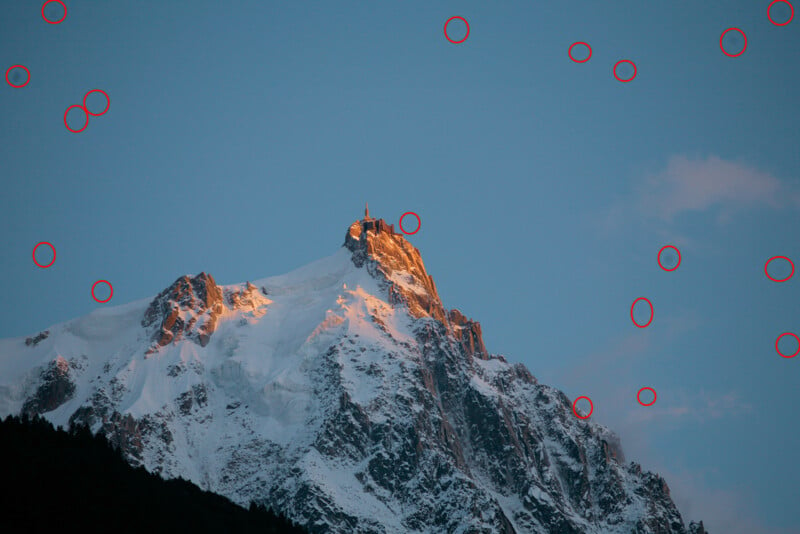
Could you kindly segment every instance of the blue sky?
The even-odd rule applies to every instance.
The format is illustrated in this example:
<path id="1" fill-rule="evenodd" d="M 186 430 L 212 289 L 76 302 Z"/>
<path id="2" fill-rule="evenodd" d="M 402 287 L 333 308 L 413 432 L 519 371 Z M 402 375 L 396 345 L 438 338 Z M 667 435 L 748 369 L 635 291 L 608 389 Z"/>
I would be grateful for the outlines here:
<path id="1" fill-rule="evenodd" d="M 768 1 L 646 2 L 355 2 L 67 1 L 68 17 L 58 26 L 43 22 L 40 1 L 18 0 L 0 6 L 0 67 L 25 64 L 32 76 L 26 88 L 0 87 L 0 177 L 0 291 L 4 296 L 0 337 L 27 335 L 99 307 L 89 290 L 98 278 L 114 284 L 113 306 L 153 295 L 182 274 L 208 271 L 223 285 L 282 273 L 335 251 L 368 200 L 373 214 L 394 223 L 407 210 L 420 214 L 423 228 L 413 237 L 445 303 L 482 322 L 488 349 L 524 363 L 542 381 L 594 401 L 594 419 L 620 432 L 627 457 L 665 475 L 685 519 L 704 519 L 712 533 L 800 532 L 800 510 L 796 505 L 800 358 L 779 358 L 774 341 L 782 332 L 800 333 L 800 272 L 784 284 L 766 280 L 763 264 L 774 255 L 800 262 L 800 115 L 797 104 L 800 21 L 778 27 L 766 20 Z M 64 111 L 96 87 L 109 93 L 111 108 L 77 135 L 65 130 Z M 748 49 L 737 58 L 723 56 L 719 37 L 730 26 L 745 31 Z M 469 39 L 455 46 L 443 38 L 443 22 L 457 14 L 470 22 Z M 644 330 L 632 325 L 629 306 L 642 295 L 654 303 L 653 323 Z M 54 266 L 41 270 L 31 262 L 31 249 L 42 240 L 57 246 Z M 660 270 L 655 255 L 666 243 L 679 247 L 683 261 L 674 273 Z M 638 76 L 629 84 L 615 81 L 611 67 L 622 58 L 635 62 Z M 579 65 L 566 52 L 577 40 L 592 45 L 592 59 Z M 636 392 L 644 385 L 657 389 L 658 401 L 649 409 L 637 405 Z M 106 102 L 95 92 L 86 103 L 96 113 Z M 785 3 L 770 12 L 780 22 L 789 18 Z M 789 273 L 780 259 L 769 266 L 778 277 Z M 734 55 L 744 44 L 735 40 L 722 43 Z M 797 346 L 786 336 L 782 350 L 792 352 Z M 464 36 L 456 20 L 451 38 Z M 67 116 L 79 129 L 84 116 Z"/>

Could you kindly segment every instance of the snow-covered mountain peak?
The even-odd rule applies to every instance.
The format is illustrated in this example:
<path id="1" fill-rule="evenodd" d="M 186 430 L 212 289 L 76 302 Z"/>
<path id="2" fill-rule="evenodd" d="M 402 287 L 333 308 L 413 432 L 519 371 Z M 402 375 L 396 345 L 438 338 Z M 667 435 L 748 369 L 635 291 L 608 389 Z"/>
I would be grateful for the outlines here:
<path id="1" fill-rule="evenodd" d="M 389 304 L 405 304 L 411 316 L 417 318 L 430 317 L 446 326 L 448 333 L 457 339 L 464 347 L 467 355 L 486 359 L 488 355 L 482 337 L 480 324 L 469 319 L 456 309 L 447 311 L 438 294 L 434 280 L 426 271 L 420 252 L 402 234 L 394 232 L 394 225 L 387 224 L 384 220 L 371 218 L 367 212 L 364 218 L 351 224 L 346 234 L 344 246 L 352 252 L 353 263 L 358 267 L 364 266 L 370 274 L 380 282 L 382 289 L 386 291 Z"/>
<path id="2" fill-rule="evenodd" d="M 239 284 L 218 286 L 211 275 L 183 276 L 153 298 L 99 310 L 27 338 L 0 340 L 0 415 L 38 412 L 57 425 L 85 423 L 122 448 L 130 462 L 170 477 L 180 476 L 245 505 L 253 501 L 281 510 L 316 533 L 524 533 L 606 534 L 703 532 L 683 523 L 662 478 L 625 462 L 617 437 L 602 425 L 576 418 L 565 394 L 536 381 L 527 368 L 486 351 L 479 326 L 457 310 L 445 310 L 417 249 L 382 220 L 366 217 L 348 228 L 344 245 L 334 254 L 286 274 Z"/>

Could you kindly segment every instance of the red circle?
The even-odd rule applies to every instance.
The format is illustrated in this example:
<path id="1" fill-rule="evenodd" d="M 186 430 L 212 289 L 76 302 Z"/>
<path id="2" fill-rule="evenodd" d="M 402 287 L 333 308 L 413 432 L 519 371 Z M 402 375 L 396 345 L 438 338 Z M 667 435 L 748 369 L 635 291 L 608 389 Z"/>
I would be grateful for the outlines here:
<path id="1" fill-rule="evenodd" d="M 631 311 L 630 311 L 632 322 L 633 320 L 634 325 L 640 328 L 645 328 L 650 325 L 653 319 L 654 311 L 652 303 L 647 298 L 643 297 L 638 297 L 633 303 L 631 307 Z M 635 305 L 639 300 L 644 300 L 650 305 L 651 311 L 651 317 L 649 321 L 644 325 L 639 325 L 635 320 L 633 316 L 633 309 Z"/>
<path id="2" fill-rule="evenodd" d="M 592 49 L 588 43 L 582 42 L 575 42 L 569 47 L 568 51 L 568 55 L 571 60 L 577 63 L 584 63 L 588 61 L 591 57 L 592 53 Z M 583 60 L 576 60 L 576 59 L 572 57 L 571 52 L 572 48 L 576 45 L 580 45 L 579 44 L 585 45 L 589 50 L 589 54 L 587 58 Z"/>
<path id="3" fill-rule="evenodd" d="M 720 46 L 723 53 L 724 54 L 729 57 L 737 57 L 741 55 L 745 52 L 747 45 L 747 38 L 744 32 L 737 28 L 727 28 L 722 34 L 720 38 Z M 722 43 L 724 36 L 727 32 L 732 30 L 735 30 L 742 34 L 744 41 L 744 46 L 741 52 L 737 54 L 728 54 L 725 50 Z"/>
<path id="4" fill-rule="evenodd" d="M 792 4 L 786 0 L 773 0 L 768 7 L 767 14 L 769 21 L 773 24 L 777 26 L 784 26 L 789 24 L 793 18 L 794 12 Z M 777 23 L 771 18 L 770 13 L 771 8 L 774 4 L 780 2 L 786 3 L 790 7 L 791 11 L 791 15 L 789 19 L 784 23 Z"/>
<path id="5" fill-rule="evenodd" d="M 580 419 L 586 419 L 590 417 L 593 412 L 593 404 L 590 398 L 585 396 L 579 396 L 581 397 L 577 397 L 573 403 L 573 414 Z M 590 402 L 590 407 L 591 405 L 590 411 L 587 415 L 582 417 L 578 415 L 576 410 L 576 406 L 577 402 L 581 399 L 585 399 Z"/>
<path id="6" fill-rule="evenodd" d="M 103 280 L 97 280 L 93 285 L 91 291 L 92 298 L 99 303 L 105 303 L 111 300 L 113 293 L 113 288 L 109 281 Z M 96 285 L 102 282 L 102 283 L 106 283 L 109 287 L 110 293 L 109 297 L 105 300 L 98 300 L 94 293 Z"/>
<path id="7" fill-rule="evenodd" d="M 399 224 L 400 229 L 403 233 L 407 235 L 411 235 L 416 234 L 420 230 L 421 226 L 421 221 L 420 216 L 413 212 L 406 212 L 400 217 Z M 415 231 L 411 232 L 405 231 L 402 226 L 402 219 L 407 215 L 412 215 L 416 217 L 418 221 L 418 227 Z"/>
<path id="8" fill-rule="evenodd" d="M 102 90 L 98 89 L 94 89 L 86 93 L 83 100 L 83 107 L 88 115 L 97 116 L 101 116 L 109 110 L 110 106 L 110 98 L 106 92 Z M 89 111 L 86 105 L 86 100 L 89 95 L 94 92 L 101 92 L 107 99 L 107 105 L 103 112 L 99 113 L 100 114 L 95 114 Z"/>
<path id="9" fill-rule="evenodd" d="M 42 7 L 42 15 L 45 21 L 51 24 L 57 24 L 62 22 L 66 18 L 67 12 L 67 7 L 62 0 L 47 0 Z M 52 2 L 56 2 L 60 4 L 64 7 L 64 14 L 62 18 L 57 21 L 53 22 L 46 18 L 44 11 L 47 4 Z"/>
<path id="10" fill-rule="evenodd" d="M 462 43 L 466 40 L 468 36 L 470 31 L 468 22 L 462 17 L 458 16 L 454 16 L 447 20 L 444 26 L 444 34 L 447 40 L 454 44 L 458 44 Z M 461 41 L 455 41 L 449 38 L 447 34 L 447 24 L 454 19 L 461 19 L 466 25 L 467 29 L 466 34 Z"/>
<path id="11" fill-rule="evenodd" d="M 70 131 L 74 133 L 79 133 L 85 130 L 88 125 L 90 111 L 81 105 L 73 105 L 68 107 L 64 115 L 64 121 L 66 128 Z M 75 106 L 84 110 L 86 114 L 86 123 L 82 129 L 78 130 L 74 130 L 69 127 L 67 121 L 67 115 L 70 109 L 74 108 Z"/>
<path id="12" fill-rule="evenodd" d="M 7 83 L 11 86 L 17 88 L 21 88 L 26 86 L 30 82 L 31 76 L 29 70 L 23 65 L 13 65 L 6 70 L 5 76 Z M 27 80 L 24 84 L 20 85 L 16 85 L 12 84 L 8 77 L 11 70 L 17 67 L 19 67 L 25 70 L 28 76 Z"/>
<path id="13" fill-rule="evenodd" d="M 647 387 L 643 387 L 638 391 L 637 396 L 637 401 L 643 406 L 652 406 L 656 401 L 657 395 L 656 397 L 656 392 L 653 388 Z M 648 404 L 644 404 L 640 399 L 640 395 L 643 390 L 649 390 L 653 392 L 654 396 L 654 398 L 652 402 Z"/>
<path id="14" fill-rule="evenodd" d="M 33 252 L 33 260 L 36 265 L 41 268 L 47 268 L 53 265 L 55 261 L 56 257 L 56 251 L 54 247 L 51 243 L 47 242 L 40 242 L 34 247 Z M 50 246 L 53 252 L 53 258 L 50 263 L 46 265 L 42 265 L 38 263 L 35 256 L 37 247 L 44 244 Z"/>
<path id="15" fill-rule="evenodd" d="M 800 351 L 800 339 L 797 335 L 792 333 L 787 332 L 780 335 L 776 340 L 776 350 L 781 357 L 787 358 L 791 358 L 797 355 Z M 791 355 L 785 355 L 781 353 L 778 347 L 779 340 L 785 335 L 789 335 L 795 338 L 798 342 L 798 350 Z"/>
<path id="16" fill-rule="evenodd" d="M 795 268 L 794 264 L 788 257 L 780 256 L 774 256 L 767 261 L 765 265 L 765 273 L 768 278 L 772 281 L 777 282 L 784 282 L 788 280 L 793 276 Z M 792 268 L 791 272 L 787 278 L 779 280 L 771 277 L 768 272 L 768 264 L 775 259 L 785 259 L 790 263 Z"/>
<path id="17" fill-rule="evenodd" d="M 681 256 L 680 252 L 677 247 L 670 245 L 666 245 L 659 250 L 657 258 L 658 263 L 661 268 L 666 271 L 670 272 L 676 270 L 680 264 L 681 260 Z M 664 249 L 671 248 L 677 252 L 678 256 L 678 261 L 675 267 L 671 269 L 668 269 L 663 266 L 660 261 L 660 256 Z"/>
<path id="18" fill-rule="evenodd" d="M 614 66 L 613 73 L 615 78 L 619 81 L 625 83 L 632 81 L 637 75 L 637 70 L 636 66 L 632 61 L 628 60 L 619 60 Z M 629 63 L 633 66 L 634 70 L 633 76 L 630 79 L 624 80 L 618 77 L 616 73 L 616 69 L 620 63 Z"/>

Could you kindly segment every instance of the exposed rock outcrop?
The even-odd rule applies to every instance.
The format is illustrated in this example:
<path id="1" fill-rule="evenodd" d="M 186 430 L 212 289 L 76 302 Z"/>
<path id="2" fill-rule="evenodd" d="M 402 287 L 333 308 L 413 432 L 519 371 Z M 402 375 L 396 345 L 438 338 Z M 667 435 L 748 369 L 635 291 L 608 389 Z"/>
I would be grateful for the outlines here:
<path id="1" fill-rule="evenodd" d="M 460 342 L 464 350 L 468 355 L 486 360 L 488 358 L 488 354 L 482 338 L 481 326 L 478 322 L 470 320 L 466 317 L 457 309 L 453 309 L 449 311 L 448 316 L 451 334 Z"/>
<path id="2" fill-rule="evenodd" d="M 482 337 L 480 324 L 467 318 L 457 309 L 447 311 L 442 304 L 432 277 L 427 273 L 419 251 L 400 234 L 396 233 L 393 225 L 388 224 L 382 219 L 366 218 L 353 223 L 348 229 L 344 244 L 353 254 L 353 262 L 358 268 L 365 265 L 372 274 L 383 281 L 388 294 L 388 302 L 393 305 L 402 304 L 407 306 L 411 315 L 416 318 L 431 317 L 446 326 L 450 334 L 460 342 L 468 355 L 487 360 L 488 356 Z"/>
<path id="3" fill-rule="evenodd" d="M 171 343 L 175 343 L 184 337 L 193 341 L 204 347 L 208 344 L 221 316 L 228 310 L 245 310 L 255 317 L 261 317 L 265 312 L 265 308 L 271 301 L 252 284 L 248 282 L 240 289 L 229 289 L 224 293 L 210 274 L 203 272 L 195 276 L 186 275 L 179 278 L 171 285 L 154 298 L 145 313 L 141 325 L 147 328 L 157 324 L 152 336 L 154 344 L 146 353 L 150 354 Z"/>
<path id="4" fill-rule="evenodd" d="M 70 376 L 70 365 L 63 357 L 59 356 L 54 360 L 41 372 L 39 385 L 35 393 L 25 401 L 20 413 L 29 415 L 40 414 L 54 410 L 70 399 L 75 392 L 75 385 Z"/>
<path id="5" fill-rule="evenodd" d="M 186 275 L 179 278 L 153 300 L 144 315 L 141 326 L 148 327 L 159 324 L 153 335 L 155 346 L 148 352 L 154 352 L 158 348 L 177 341 L 185 336 L 203 346 L 207 345 L 215 329 L 219 316 L 224 310 L 222 290 L 217 286 L 212 276 L 203 272 L 193 277 Z"/>
<path id="6" fill-rule="evenodd" d="M 388 292 L 396 302 L 401 301 L 405 303 L 413 317 L 429 316 L 445 324 L 447 323 L 446 314 L 432 277 L 427 274 L 419 251 L 399 234 L 395 233 L 393 225 L 389 225 L 382 219 L 363 219 L 352 224 L 347 231 L 344 245 L 353 252 L 353 260 L 356 266 L 366 265 L 371 274 L 380 276 L 386 282 Z"/>
<path id="7" fill-rule="evenodd" d="M 41 332 L 35 336 L 26 338 L 25 342 L 26 346 L 36 346 L 40 342 L 45 339 L 49 336 L 49 331 L 45 330 L 45 331 Z"/>

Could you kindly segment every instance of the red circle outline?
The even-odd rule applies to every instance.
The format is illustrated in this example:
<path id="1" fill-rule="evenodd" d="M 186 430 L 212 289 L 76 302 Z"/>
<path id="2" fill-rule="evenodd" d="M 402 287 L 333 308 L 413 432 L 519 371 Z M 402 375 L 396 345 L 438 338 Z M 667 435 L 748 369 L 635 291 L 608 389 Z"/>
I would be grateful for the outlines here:
<path id="1" fill-rule="evenodd" d="M 620 82 L 625 83 L 632 81 L 636 77 L 637 73 L 637 68 L 634 62 L 624 59 L 619 61 L 614 65 L 613 72 L 614 77 Z M 624 63 L 622 62 L 629 63 L 633 66 L 634 70 L 633 76 L 630 79 L 624 80 L 617 76 L 616 69 L 620 63 Z"/>
<path id="2" fill-rule="evenodd" d="M 792 358 L 796 356 L 800 351 L 800 338 L 798 335 L 788 332 L 787 332 L 780 335 L 776 340 L 775 347 L 778 354 L 784 358 Z M 778 347 L 779 340 L 786 335 L 793 336 L 798 342 L 798 350 L 791 355 L 785 355 L 781 353 Z"/>
<path id="3" fill-rule="evenodd" d="M 665 271 L 670 272 L 676 270 L 679 266 L 681 262 L 681 255 L 679 250 L 677 247 L 670 245 L 664 245 L 659 251 L 657 257 L 657 261 L 660 267 Z M 678 261 L 675 267 L 671 269 L 668 269 L 663 266 L 660 261 L 660 254 L 667 248 L 672 248 L 677 252 L 678 256 Z"/>
<path id="4" fill-rule="evenodd" d="M 784 26 L 789 24 L 793 18 L 794 14 L 794 10 L 792 4 L 786 0 L 773 0 L 769 5 L 767 11 L 767 16 L 769 21 L 773 24 L 777 26 Z M 780 2 L 785 3 L 790 7 L 791 11 L 791 15 L 787 22 L 783 23 L 777 23 L 771 18 L 770 11 L 771 7 L 775 4 Z"/>
<path id="5" fill-rule="evenodd" d="M 571 60 L 577 63 L 585 63 L 591 58 L 592 54 L 592 48 L 588 43 L 584 42 L 575 42 L 569 47 L 568 51 L 568 55 Z M 571 51 L 574 46 L 580 44 L 585 45 L 589 50 L 589 54 L 587 58 L 583 60 L 577 60 L 571 56 Z"/>
<path id="6" fill-rule="evenodd" d="M 31 75 L 27 67 L 23 65 L 13 65 L 8 68 L 5 74 L 6 81 L 11 87 L 18 88 L 23 88 L 29 83 L 31 79 Z M 8 77 L 11 70 L 17 67 L 20 67 L 25 70 L 28 76 L 27 80 L 24 84 L 20 85 L 15 85 L 11 83 Z"/>
<path id="7" fill-rule="evenodd" d="M 447 40 L 454 44 L 459 44 L 464 42 L 468 38 L 470 30 L 468 22 L 463 17 L 457 16 L 453 16 L 445 22 L 444 29 L 444 34 Z M 464 21 L 466 25 L 467 29 L 465 37 L 460 41 L 455 41 L 449 38 L 448 34 L 446 29 L 449 22 L 455 19 L 460 19 Z"/>
<path id="8" fill-rule="evenodd" d="M 742 55 L 746 51 L 747 45 L 747 38 L 745 33 L 741 29 L 732 27 L 725 30 L 722 34 L 720 38 L 720 47 L 723 53 L 724 54 L 729 57 L 738 57 Z M 737 54 L 728 54 L 725 50 L 722 43 L 724 36 L 727 32 L 732 30 L 735 30 L 742 34 L 744 41 L 744 46 L 742 51 Z"/>
<path id="9" fill-rule="evenodd" d="M 99 303 L 106 303 L 110 301 L 113 295 L 113 286 L 108 281 L 104 280 L 97 280 L 93 285 L 91 290 L 91 294 L 94 300 Z M 96 285 L 102 282 L 106 283 L 109 287 L 110 293 L 109 297 L 105 300 L 98 300 L 94 293 Z"/>
<path id="10" fill-rule="evenodd" d="M 93 89 L 86 93 L 83 99 L 83 103 L 82 105 L 88 115 L 95 116 L 100 116 L 104 114 L 109 110 L 110 106 L 110 98 L 106 92 L 100 89 Z M 103 112 L 99 113 L 100 114 L 95 114 L 88 110 L 88 108 L 86 105 L 86 100 L 89 95 L 94 92 L 101 92 L 107 99 L 107 105 Z"/>
<path id="11" fill-rule="evenodd" d="M 593 403 L 589 397 L 585 396 L 578 396 L 574 401 L 572 406 L 573 412 L 577 418 L 582 419 L 586 419 L 590 417 L 593 412 Z M 587 415 L 582 417 L 577 414 L 576 407 L 577 402 L 581 399 L 585 399 L 589 402 L 591 407 L 590 411 Z"/>
<path id="12" fill-rule="evenodd" d="M 413 235 L 417 233 L 421 227 L 421 218 L 416 213 L 412 212 L 407 212 L 400 216 L 398 225 L 401 231 L 402 232 L 407 235 Z M 403 229 L 402 225 L 402 221 L 405 216 L 410 214 L 410 215 L 414 215 L 418 221 L 418 227 L 415 231 L 411 232 L 407 232 Z"/>
<path id="13" fill-rule="evenodd" d="M 637 400 L 641 405 L 646 407 L 651 406 L 655 403 L 657 399 L 657 395 L 655 390 L 653 388 L 649 387 L 642 387 L 637 393 Z M 652 402 L 648 404 L 644 404 L 640 399 L 640 395 L 642 391 L 646 389 L 652 391 L 654 395 L 654 398 Z"/>
<path id="14" fill-rule="evenodd" d="M 644 297 L 638 297 L 633 303 L 631 307 L 630 313 L 632 321 L 634 325 L 640 328 L 644 328 L 648 327 L 651 323 L 653 319 L 654 313 L 654 309 L 651 301 Z M 635 305 L 639 300 L 644 300 L 650 305 L 651 311 L 651 317 L 649 321 L 644 325 L 639 325 L 635 320 L 633 316 L 633 309 Z"/>
<path id="15" fill-rule="evenodd" d="M 62 22 L 66 18 L 67 14 L 67 7 L 65 3 L 61 0 L 47 0 L 42 7 L 42 16 L 47 23 L 52 24 L 58 24 Z M 45 17 L 44 11 L 47 4 L 52 2 L 56 2 L 60 4 L 64 7 L 64 14 L 62 18 L 55 22 L 51 21 Z"/>
<path id="16" fill-rule="evenodd" d="M 51 243 L 47 242 L 40 242 L 33 248 L 33 252 L 32 254 L 34 263 L 41 268 L 47 268 L 53 265 L 55 261 L 56 257 L 56 252 L 55 248 Z M 38 263 L 35 256 L 37 248 L 42 244 L 46 244 L 46 245 L 50 246 L 53 252 L 53 258 L 51 262 L 47 265 L 42 265 Z"/>
<path id="17" fill-rule="evenodd" d="M 774 256 L 767 261 L 764 268 L 765 274 L 771 281 L 781 283 L 779 282 L 784 282 L 789 280 L 793 276 L 795 269 L 794 263 L 787 257 L 783 256 Z M 791 272 L 787 278 L 779 280 L 771 277 L 768 272 L 768 264 L 775 259 L 785 259 L 791 264 L 792 268 Z"/>
<path id="18" fill-rule="evenodd" d="M 64 122 L 66 127 L 70 132 L 75 133 L 79 133 L 83 131 L 88 127 L 89 119 L 89 113 L 87 109 L 81 105 L 73 105 L 68 107 L 64 115 Z M 74 130 L 69 127 L 67 121 L 67 115 L 70 109 L 74 108 L 75 106 L 84 110 L 86 114 L 86 122 L 83 128 L 79 130 Z"/>

